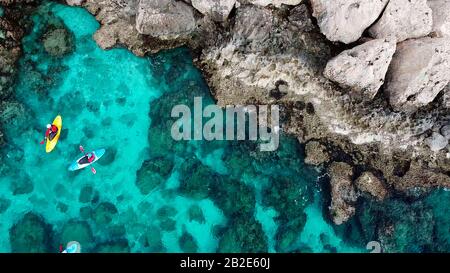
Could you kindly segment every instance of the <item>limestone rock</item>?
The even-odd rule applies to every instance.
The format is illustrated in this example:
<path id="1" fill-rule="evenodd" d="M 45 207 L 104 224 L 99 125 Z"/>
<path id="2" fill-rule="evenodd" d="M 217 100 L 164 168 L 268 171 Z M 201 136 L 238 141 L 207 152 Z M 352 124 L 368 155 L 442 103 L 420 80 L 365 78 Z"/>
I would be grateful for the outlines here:
<path id="1" fill-rule="evenodd" d="M 236 0 L 192 0 L 192 6 L 196 9 L 201 13 L 205 15 L 209 15 L 214 21 L 225 21 L 233 8 L 235 4 Z"/>
<path id="2" fill-rule="evenodd" d="M 315 165 L 319 165 L 326 162 L 330 160 L 330 158 L 325 146 L 320 143 L 321 142 L 315 141 L 311 141 L 306 144 L 306 145 L 305 149 L 306 153 L 305 163 L 308 164 Z"/>
<path id="3" fill-rule="evenodd" d="M 359 39 L 366 28 L 373 24 L 379 16 L 388 2 L 388 0 L 379 0 L 375 1 L 371 0 L 337 0 L 333 1 L 323 0 L 310 0 L 313 10 L 313 15 L 318 21 L 322 33 L 331 41 L 339 41 L 347 44 L 355 41 Z"/>
<path id="4" fill-rule="evenodd" d="M 369 33 L 375 38 L 395 37 L 400 42 L 412 38 L 418 38 L 426 36 L 431 32 L 433 23 L 432 11 L 428 6 L 426 0 L 397 0 L 389 2 L 381 18 L 375 25 L 370 28 Z"/>
<path id="5" fill-rule="evenodd" d="M 431 8 L 432 12 L 433 22 L 432 32 L 438 37 L 450 37 L 450 1 L 446 0 L 428 0 L 427 4 Z"/>
<path id="6" fill-rule="evenodd" d="M 66 3 L 70 6 L 81 6 L 85 0 L 66 0 Z"/>
<path id="7" fill-rule="evenodd" d="M 349 88 L 356 96 L 370 101 L 375 95 L 384 82 L 385 76 L 396 49 L 396 45 L 395 41 L 390 41 L 383 39 L 377 39 L 365 43 L 352 49 L 343 52 L 328 62 L 324 72 L 325 77 L 337 83 L 345 89 Z"/>
<path id="8" fill-rule="evenodd" d="M 329 169 L 331 189 L 331 200 L 330 211 L 333 221 L 336 225 L 340 225 L 349 220 L 355 213 L 355 209 L 354 204 L 357 199 L 357 195 L 353 185 L 352 180 L 353 171 L 351 166 L 346 163 L 340 162 L 333 162 Z"/>
<path id="9" fill-rule="evenodd" d="M 303 1 L 301 0 L 248 0 L 248 2 L 255 5 L 264 6 L 272 5 L 276 7 L 280 7 L 282 4 L 287 5 L 297 5 L 301 3 Z"/>
<path id="10" fill-rule="evenodd" d="M 440 91 L 444 89 L 450 80 L 450 73 L 448 73 L 450 66 L 450 39 L 442 38 L 428 38 L 409 40 L 398 44 L 397 51 L 394 55 L 387 76 L 386 92 L 389 98 L 391 105 L 397 110 L 412 111 L 433 101 Z"/>
<path id="11" fill-rule="evenodd" d="M 436 152 L 441 150 L 445 148 L 448 144 L 448 139 L 447 139 L 442 135 L 438 133 L 434 132 L 430 137 L 425 140 L 427 145 L 429 146 L 432 151 Z"/>
<path id="12" fill-rule="evenodd" d="M 370 172 L 364 172 L 355 182 L 355 186 L 356 186 L 358 190 L 368 193 L 374 197 L 379 201 L 381 201 L 385 199 L 388 194 L 388 192 L 386 188 L 380 180 L 374 175 Z"/>
<path id="13" fill-rule="evenodd" d="M 188 36 L 196 27 L 196 23 L 192 7 L 183 2 L 171 0 L 140 0 L 136 20 L 136 28 L 139 33 L 148 35 L 162 39 L 168 40 Z"/>
<path id="14" fill-rule="evenodd" d="M 450 176 L 443 173 L 437 172 L 433 170 L 424 168 L 420 166 L 415 165 L 411 165 L 410 170 L 399 180 L 394 182 L 393 185 L 395 189 L 408 195 L 415 194 L 410 191 L 419 192 L 419 196 L 423 190 L 427 190 L 439 187 L 444 188 L 450 188 Z"/>
<path id="15" fill-rule="evenodd" d="M 450 140 L 450 125 L 447 125 L 443 126 L 440 130 L 442 135 L 448 140 Z"/>

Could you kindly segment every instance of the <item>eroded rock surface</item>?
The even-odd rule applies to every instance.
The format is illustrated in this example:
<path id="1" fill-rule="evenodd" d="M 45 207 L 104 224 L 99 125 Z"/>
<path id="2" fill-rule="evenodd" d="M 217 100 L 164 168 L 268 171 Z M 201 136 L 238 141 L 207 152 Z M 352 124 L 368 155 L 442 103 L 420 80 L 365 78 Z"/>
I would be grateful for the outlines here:
<path id="1" fill-rule="evenodd" d="M 385 76 L 396 49 L 396 42 L 383 39 L 377 39 L 365 43 L 352 49 L 343 52 L 329 61 L 325 69 L 324 74 L 327 78 L 339 84 L 342 88 L 349 89 L 353 92 L 355 97 L 359 97 L 370 101 L 376 94 L 384 82 Z"/>
<path id="2" fill-rule="evenodd" d="M 337 0 L 333 1 L 321 0 L 310 0 L 314 12 L 313 15 L 317 20 L 323 34 L 331 41 L 339 41 L 347 44 L 358 40 L 366 29 L 367 28 L 372 25 L 379 16 L 388 2 L 388 0 L 381 0 L 377 1 L 369 0 Z"/>
<path id="3" fill-rule="evenodd" d="M 140 0 L 139 2 L 136 20 L 136 28 L 139 33 L 148 35 L 162 39 L 174 39 L 180 37 L 184 37 L 190 34 L 195 29 L 196 24 L 192 7 L 181 1 L 167 0 Z"/>
<path id="4" fill-rule="evenodd" d="M 330 157 L 326 149 L 326 147 L 319 142 L 315 141 L 311 141 L 306 144 L 305 150 L 306 154 L 305 163 L 313 165 L 319 165 L 329 161 Z"/>
<path id="5" fill-rule="evenodd" d="M 385 199 L 388 195 L 389 193 L 387 189 L 383 183 L 376 176 L 370 172 L 364 172 L 355 182 L 355 186 L 359 191 L 367 193 L 374 197 L 376 200 L 381 201 Z"/>
<path id="6" fill-rule="evenodd" d="M 441 91 L 446 87 L 450 80 L 450 75 L 448 72 L 450 68 L 450 39 L 442 38 L 422 38 L 410 40 L 400 43 L 397 47 L 397 51 L 394 56 L 387 76 L 386 93 L 388 94 L 390 103 L 395 109 L 400 110 L 413 111 L 432 102 Z"/>
<path id="7" fill-rule="evenodd" d="M 225 21 L 233 8 L 235 4 L 236 0 L 192 0 L 191 2 L 193 7 L 203 14 L 210 16 L 213 20 L 218 21 Z"/>
<path id="8" fill-rule="evenodd" d="M 242 0 L 240 1 L 245 3 L 245 1 L 247 1 L 249 3 L 256 5 L 265 6 L 272 5 L 276 7 L 279 7 L 284 4 L 285 5 L 297 5 L 301 3 L 302 1 L 303 0 Z"/>
<path id="9" fill-rule="evenodd" d="M 381 38 L 394 37 L 399 42 L 412 38 L 418 38 L 426 36 L 431 32 L 433 24 L 432 11 L 427 4 L 427 0 L 396 0 L 394 1 L 389 1 L 385 11 L 380 19 L 369 31 L 374 38 Z"/>
<path id="10" fill-rule="evenodd" d="M 331 198 L 330 213 L 333 221 L 336 225 L 340 225 L 349 220 L 355 213 L 355 209 L 354 204 L 358 197 L 352 182 L 353 171 L 351 166 L 345 163 L 341 162 L 333 162 L 329 169 L 331 189 Z"/>
<path id="11" fill-rule="evenodd" d="M 430 7 L 432 11 L 433 25 L 432 29 L 433 33 L 437 37 L 450 37 L 450 1 L 446 0 L 428 0 L 427 3 L 429 7 Z"/>

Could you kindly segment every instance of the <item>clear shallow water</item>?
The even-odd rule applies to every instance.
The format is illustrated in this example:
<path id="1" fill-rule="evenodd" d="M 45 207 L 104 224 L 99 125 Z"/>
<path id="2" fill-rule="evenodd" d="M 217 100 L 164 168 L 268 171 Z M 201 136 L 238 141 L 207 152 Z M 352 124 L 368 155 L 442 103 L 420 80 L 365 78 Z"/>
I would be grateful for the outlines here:
<path id="1" fill-rule="evenodd" d="M 21 61 L 16 97 L 27 108 L 22 116 L 5 128 L 9 146 L 2 150 L 4 159 L 0 181 L 0 251 L 31 251 L 58 252 L 59 246 L 73 240 L 81 242 L 83 252 L 258 252 L 262 251 L 339 252 L 360 252 L 375 235 L 360 234 L 360 221 L 370 230 L 381 220 L 371 216 L 338 228 L 331 225 L 324 213 L 327 201 L 323 199 L 317 171 L 304 165 L 302 148 L 295 139 L 283 137 L 279 151 L 261 154 L 254 142 L 174 142 L 170 136 L 170 111 L 174 105 L 182 103 L 192 105 L 194 96 L 204 96 L 204 104 L 212 102 L 206 85 L 186 50 L 179 49 L 140 59 L 124 49 L 100 50 L 91 37 L 99 25 L 86 10 L 54 4 L 42 6 L 33 18 L 33 32 L 24 39 L 24 56 Z M 73 35 L 74 51 L 62 57 L 52 57 L 44 51 L 41 41 L 42 33 L 57 28 L 68 28 Z M 68 165 L 79 156 L 78 144 L 88 149 L 107 148 L 106 155 L 95 164 L 98 173 L 94 176 L 88 169 L 74 173 L 67 172 Z M 440 232 L 437 237 L 447 249 L 448 214 L 437 207 L 439 203 L 448 202 L 448 192 L 438 192 L 428 201 L 433 213 L 433 221 L 440 221 L 439 228 L 431 227 L 431 233 Z M 58 114 L 62 114 L 64 131 L 55 151 L 47 155 L 40 143 L 45 127 Z M 380 216 L 388 215 L 375 204 L 366 202 L 361 205 L 365 211 L 377 210 Z M 425 244 L 419 239 L 405 242 L 406 247 L 412 247 L 417 243 Z M 403 221 L 407 232 L 412 223 Z M 397 221 L 397 215 L 392 215 L 392 222 Z"/>

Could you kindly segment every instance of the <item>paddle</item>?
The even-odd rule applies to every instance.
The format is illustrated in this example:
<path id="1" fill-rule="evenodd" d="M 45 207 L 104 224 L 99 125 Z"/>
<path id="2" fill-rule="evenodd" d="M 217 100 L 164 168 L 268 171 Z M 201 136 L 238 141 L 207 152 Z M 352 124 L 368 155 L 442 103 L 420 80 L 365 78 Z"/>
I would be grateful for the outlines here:
<path id="1" fill-rule="evenodd" d="M 42 141 L 40 143 L 42 146 L 44 144 L 47 138 L 47 132 L 46 135 Z"/>
<path id="2" fill-rule="evenodd" d="M 85 152 L 85 151 L 82 145 L 79 146 L 80 151 L 86 155 L 87 155 Z M 91 166 L 91 170 L 93 174 L 96 174 L 96 172 L 95 168 Z"/>

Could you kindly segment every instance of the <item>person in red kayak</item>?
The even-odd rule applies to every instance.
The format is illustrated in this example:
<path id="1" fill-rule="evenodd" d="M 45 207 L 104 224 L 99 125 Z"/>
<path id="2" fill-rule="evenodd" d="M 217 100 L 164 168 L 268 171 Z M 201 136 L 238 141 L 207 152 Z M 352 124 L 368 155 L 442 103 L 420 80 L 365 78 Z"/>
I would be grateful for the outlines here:
<path id="1" fill-rule="evenodd" d="M 47 129 L 45 134 L 45 138 L 49 140 L 49 141 L 53 140 L 53 138 L 57 135 L 58 129 L 58 127 L 52 124 L 53 125 L 47 124 Z"/>

